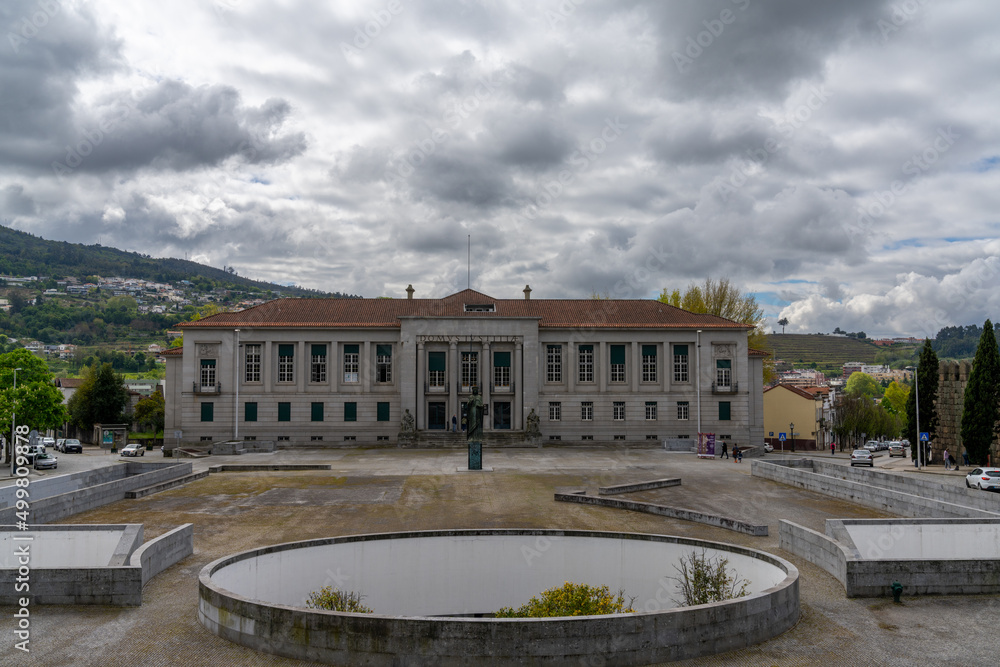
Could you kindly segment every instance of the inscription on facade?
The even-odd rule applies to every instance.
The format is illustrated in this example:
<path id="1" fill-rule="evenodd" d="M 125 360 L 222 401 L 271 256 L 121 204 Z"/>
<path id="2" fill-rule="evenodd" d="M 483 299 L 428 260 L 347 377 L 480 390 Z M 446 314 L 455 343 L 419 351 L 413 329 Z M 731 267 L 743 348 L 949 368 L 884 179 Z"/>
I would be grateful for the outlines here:
<path id="1" fill-rule="evenodd" d="M 218 355 L 218 351 L 219 347 L 218 344 L 198 344 L 198 357 L 215 357 Z"/>

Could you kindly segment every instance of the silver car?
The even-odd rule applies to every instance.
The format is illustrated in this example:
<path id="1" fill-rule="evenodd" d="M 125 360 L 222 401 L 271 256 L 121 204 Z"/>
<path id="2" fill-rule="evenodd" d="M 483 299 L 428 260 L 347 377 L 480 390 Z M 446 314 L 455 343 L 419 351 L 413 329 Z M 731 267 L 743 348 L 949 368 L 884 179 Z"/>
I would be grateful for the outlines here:
<path id="1" fill-rule="evenodd" d="M 856 465 L 867 465 L 874 468 L 874 458 L 872 452 L 867 449 L 857 449 L 852 452 L 850 463 L 852 467 Z"/>

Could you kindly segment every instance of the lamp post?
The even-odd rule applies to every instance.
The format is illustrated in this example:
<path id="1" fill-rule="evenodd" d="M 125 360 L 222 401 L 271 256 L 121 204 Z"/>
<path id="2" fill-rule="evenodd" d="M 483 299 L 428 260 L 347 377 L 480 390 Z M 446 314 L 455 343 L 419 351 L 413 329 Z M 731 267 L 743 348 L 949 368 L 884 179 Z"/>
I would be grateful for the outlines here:
<path id="1" fill-rule="evenodd" d="M 12 418 L 11 439 L 9 444 L 10 448 L 11 476 L 13 477 L 15 473 L 16 447 L 16 373 L 22 368 L 13 368 L 12 411 Z"/>
<path id="2" fill-rule="evenodd" d="M 791 439 L 791 450 L 793 453 L 795 452 L 794 423 L 790 423 L 789 435 Z"/>

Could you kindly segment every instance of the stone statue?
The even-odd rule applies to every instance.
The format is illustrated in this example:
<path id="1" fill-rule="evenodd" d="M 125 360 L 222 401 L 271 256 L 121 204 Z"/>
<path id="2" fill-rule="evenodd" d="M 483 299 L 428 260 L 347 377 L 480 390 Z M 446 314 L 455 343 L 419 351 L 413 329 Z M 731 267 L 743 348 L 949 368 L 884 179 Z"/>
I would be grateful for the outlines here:
<path id="1" fill-rule="evenodd" d="M 400 429 L 397 440 L 400 447 L 411 447 L 416 445 L 417 434 L 415 424 L 415 419 L 408 409 L 405 409 L 401 421 Z"/>
<path id="2" fill-rule="evenodd" d="M 526 437 L 531 438 L 535 438 L 540 436 L 539 418 L 532 407 L 527 418 Z"/>
<path id="3" fill-rule="evenodd" d="M 482 441 L 483 429 L 483 403 L 479 393 L 478 386 L 472 387 L 472 395 L 467 404 L 468 427 L 467 436 L 467 441 Z"/>

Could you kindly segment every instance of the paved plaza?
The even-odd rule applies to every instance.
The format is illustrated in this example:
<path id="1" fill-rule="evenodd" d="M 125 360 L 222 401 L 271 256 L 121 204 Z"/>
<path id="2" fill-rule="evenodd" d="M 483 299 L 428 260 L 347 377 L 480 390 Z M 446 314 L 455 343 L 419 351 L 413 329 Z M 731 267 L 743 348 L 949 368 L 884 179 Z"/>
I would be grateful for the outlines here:
<path id="1" fill-rule="evenodd" d="M 772 641 L 741 651 L 673 664 L 688 665 L 995 665 L 1000 596 L 905 598 L 900 606 L 886 599 L 845 599 L 843 586 L 823 570 L 778 548 L 778 520 L 788 519 L 822 532 L 827 518 L 873 518 L 889 516 L 870 509 L 750 476 L 750 461 L 700 460 L 691 455 L 652 449 L 564 448 L 484 450 L 484 464 L 494 472 L 457 472 L 465 464 L 465 450 L 320 449 L 192 460 L 196 471 L 223 463 L 329 463 L 333 470 L 214 474 L 184 486 L 136 500 L 121 501 L 71 517 L 63 523 L 143 523 L 147 540 L 185 522 L 193 522 L 195 554 L 159 575 L 146 586 L 142 608 L 33 607 L 30 656 L 13 649 L 12 625 L 6 620 L 2 664 L 75 665 L 299 665 L 304 663 L 259 653 L 218 638 L 197 622 L 198 572 L 211 560 L 243 550 L 283 542 L 348 534 L 428 529 L 513 527 L 627 531 L 687 536 L 737 544 L 774 553 L 796 564 L 801 574 L 802 618 L 796 627 Z M 695 523 L 618 510 L 555 502 L 552 494 L 665 477 L 680 477 L 683 485 L 633 494 L 629 498 L 714 513 L 770 526 L 770 537 L 755 537 Z M 879 460 L 877 467 L 904 475 L 935 475 L 935 479 L 961 484 L 964 473 L 915 472 L 909 460 Z M 150 453 L 145 460 L 160 460 L 160 453 Z"/>

